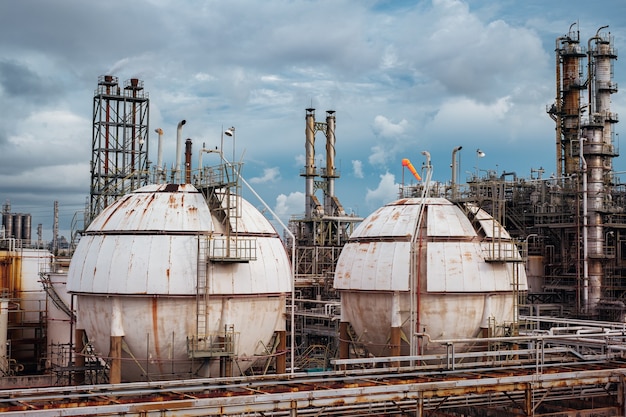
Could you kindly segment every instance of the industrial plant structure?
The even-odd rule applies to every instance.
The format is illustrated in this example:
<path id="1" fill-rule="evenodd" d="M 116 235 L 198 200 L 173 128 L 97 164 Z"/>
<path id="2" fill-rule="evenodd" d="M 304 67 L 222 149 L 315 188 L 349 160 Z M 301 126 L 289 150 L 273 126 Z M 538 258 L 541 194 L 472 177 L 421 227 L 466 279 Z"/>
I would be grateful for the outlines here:
<path id="1" fill-rule="evenodd" d="M 192 139 L 182 140 L 183 120 L 178 124 L 176 162 L 170 170 L 163 165 L 161 128 L 156 167 L 148 159 L 148 100 L 141 81 L 132 78 L 121 93 L 116 76 L 101 76 L 95 96 L 90 200 L 85 225 L 68 271 L 49 256 L 46 266 L 27 274 L 15 266 L 26 259 L 25 241 L 5 233 L 1 242 L 2 285 L 7 288 L 1 299 L 0 328 L 12 347 L 18 317 L 28 303 L 21 288 L 24 275 L 41 286 L 46 315 L 38 321 L 49 347 L 35 362 L 46 366 L 31 371 L 53 376 L 37 383 L 47 388 L 30 389 L 17 351 L 0 352 L 2 383 L 13 390 L 0 390 L 0 411 L 9 416 L 34 412 L 44 415 L 110 415 L 288 415 L 575 416 L 626 415 L 626 283 L 626 193 L 612 169 L 616 115 L 610 109 L 610 96 L 618 90 L 612 79 L 612 62 L 617 56 L 604 26 L 584 46 L 574 28 L 556 40 L 556 100 L 547 110 L 556 124 L 556 176 L 544 179 L 543 169 L 533 170 L 529 179 L 510 172 L 473 175 L 464 185 L 458 182 L 457 156 L 462 146 L 453 149 L 451 183 L 433 183 L 429 152 L 420 175 L 407 158 L 401 163 L 419 182 L 400 187 L 398 199 L 383 206 L 364 219 L 345 212 L 334 189 L 339 173 L 335 165 L 336 113 L 329 109 L 324 123 L 315 121 L 315 108 L 305 110 L 305 214 L 291 219 L 284 241 L 261 213 L 242 197 L 242 162 L 228 161 L 223 148 L 200 149 L 197 167 L 192 169 Z M 320 131 L 326 138 L 325 168 L 316 167 L 315 136 Z M 204 166 L 204 154 L 213 154 L 217 163 Z"/>
<path id="2" fill-rule="evenodd" d="M 570 317 L 622 321 L 626 312 L 626 237 L 625 190 L 613 168 L 613 158 L 618 156 L 614 127 L 619 117 L 611 108 L 611 95 L 617 91 L 617 85 L 613 80 L 613 62 L 617 57 L 611 34 L 602 27 L 583 46 L 573 24 L 568 34 L 556 39 L 556 100 L 548 108 L 548 114 L 556 122 L 556 176 L 543 177 L 544 169 L 536 169 L 530 178 L 522 178 L 513 173 L 491 173 L 485 178 L 471 178 L 459 199 L 473 201 L 496 217 L 514 237 L 528 244 L 527 269 L 529 284 L 526 312 L 554 309 L 554 313 Z"/>

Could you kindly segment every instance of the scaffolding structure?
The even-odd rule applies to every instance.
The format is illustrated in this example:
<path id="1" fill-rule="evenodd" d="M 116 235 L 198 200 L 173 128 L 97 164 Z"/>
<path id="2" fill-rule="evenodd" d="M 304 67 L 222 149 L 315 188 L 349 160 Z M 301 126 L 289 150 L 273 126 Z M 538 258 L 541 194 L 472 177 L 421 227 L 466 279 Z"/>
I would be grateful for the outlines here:
<path id="1" fill-rule="evenodd" d="M 135 78 L 125 81 L 123 89 L 119 86 L 117 76 L 105 75 L 98 78 L 98 87 L 94 93 L 90 201 L 85 227 L 106 207 L 127 193 L 148 184 L 150 163 L 148 159 L 149 143 L 148 139 L 149 105 L 149 98 L 143 87 L 143 81 Z"/>

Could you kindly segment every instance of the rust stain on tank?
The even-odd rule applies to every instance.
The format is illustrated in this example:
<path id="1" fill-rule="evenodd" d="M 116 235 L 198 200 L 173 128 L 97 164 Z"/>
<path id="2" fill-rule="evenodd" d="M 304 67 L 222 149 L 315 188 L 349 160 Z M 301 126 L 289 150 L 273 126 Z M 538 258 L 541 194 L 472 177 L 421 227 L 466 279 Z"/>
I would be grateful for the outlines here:
<path id="1" fill-rule="evenodd" d="M 148 215 L 149 210 L 154 202 L 155 198 L 155 194 L 150 194 L 147 199 L 146 202 L 143 212 L 140 217 L 141 217 L 142 220 L 147 213 Z"/>
<path id="2" fill-rule="evenodd" d="M 379 248 L 379 245 L 376 244 L 376 242 L 374 242 L 370 245 L 369 249 L 369 253 L 372 254 L 372 255 L 377 253 Z"/>
<path id="3" fill-rule="evenodd" d="M 370 222 L 365 226 L 365 230 L 368 230 L 372 228 L 374 223 L 378 220 L 380 216 L 379 212 L 376 212 L 370 216 Z"/>
<path id="4" fill-rule="evenodd" d="M 157 359 L 161 358 L 160 347 L 158 335 L 158 300 L 155 296 L 152 299 L 152 331 L 154 339 L 154 347 Z M 162 361 L 158 360 L 159 367 L 163 366 L 162 365 Z M 161 368 L 160 370 L 162 373 L 163 371 Z"/>
<path id="5" fill-rule="evenodd" d="M 102 227 L 106 226 L 110 220 L 115 214 L 115 211 L 117 210 L 111 210 L 109 213 L 109 215 L 107 217 L 103 222 Z"/>
<path id="6" fill-rule="evenodd" d="M 169 205 L 171 208 L 175 208 L 178 207 L 178 206 L 175 195 L 173 194 L 169 196 L 168 201 Z"/>

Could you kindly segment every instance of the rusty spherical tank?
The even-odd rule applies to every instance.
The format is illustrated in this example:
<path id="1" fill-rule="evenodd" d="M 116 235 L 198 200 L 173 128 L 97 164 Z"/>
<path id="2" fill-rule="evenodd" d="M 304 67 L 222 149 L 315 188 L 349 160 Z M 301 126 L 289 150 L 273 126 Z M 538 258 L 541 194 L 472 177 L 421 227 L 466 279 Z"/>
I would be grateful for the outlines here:
<path id="1" fill-rule="evenodd" d="M 527 289 L 526 277 L 518 248 L 503 227 L 484 211 L 472 205 L 459 206 L 441 198 L 425 198 L 422 212 L 422 199 L 412 198 L 395 201 L 379 208 L 358 226 L 343 249 L 336 268 L 334 285 L 341 295 L 342 320 L 350 323 L 356 333 L 356 338 L 371 353 L 377 356 L 390 356 L 391 328 L 401 328 L 401 355 L 411 354 L 410 337 L 416 333 L 422 333 L 419 344 L 421 350 L 435 352 L 443 345 L 428 340 L 471 338 L 492 334 L 502 334 L 515 320 L 516 295 Z"/>
<path id="2" fill-rule="evenodd" d="M 68 276 L 68 290 L 77 296 L 77 328 L 84 330 L 99 355 L 108 357 L 112 338 L 122 336 L 122 381 L 130 381 L 180 378 L 196 376 L 221 376 L 226 362 L 234 375 L 244 371 L 253 363 L 254 355 L 267 354 L 266 349 L 276 330 L 284 330 L 285 297 L 291 290 L 291 270 L 288 256 L 276 231 L 258 210 L 242 198 L 206 198 L 192 185 L 165 184 L 146 186 L 126 195 L 108 207 L 91 223 L 78 245 L 70 265 Z"/>

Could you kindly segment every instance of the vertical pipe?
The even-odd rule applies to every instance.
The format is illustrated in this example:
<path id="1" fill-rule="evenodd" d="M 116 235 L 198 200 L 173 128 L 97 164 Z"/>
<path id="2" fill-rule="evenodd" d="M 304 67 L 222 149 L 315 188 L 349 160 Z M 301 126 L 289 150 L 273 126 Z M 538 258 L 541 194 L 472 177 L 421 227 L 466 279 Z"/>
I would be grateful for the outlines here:
<path id="1" fill-rule="evenodd" d="M 390 346 L 390 356 L 400 356 L 401 352 L 401 332 L 402 321 L 400 305 L 400 296 L 398 292 L 394 292 L 392 300 L 392 308 Z M 399 362 L 395 362 L 390 365 L 393 366 L 399 366 Z"/>
<path id="2" fill-rule="evenodd" d="M 606 179 L 611 174 L 613 153 L 612 146 L 612 123 L 616 122 L 610 113 L 610 96 L 616 90 L 611 80 L 611 59 L 617 58 L 612 48 L 610 37 L 602 37 L 599 32 L 609 26 L 602 26 L 588 42 L 588 99 L 589 123 L 584 128 L 584 144 L 581 151 L 581 161 L 583 173 L 583 211 L 583 218 L 584 282 L 583 294 L 587 314 L 598 315 L 597 307 L 602 296 L 604 267 L 602 261 L 605 256 L 604 249 L 604 226 L 602 214 L 605 210 L 605 202 L 609 192 Z"/>
<path id="3" fill-rule="evenodd" d="M 583 259 L 583 304 L 585 313 L 590 311 L 589 298 L 589 279 L 588 256 L 588 205 L 587 201 L 588 193 L 587 186 L 588 188 L 587 179 L 587 165 L 583 154 L 581 151 L 581 157 L 583 181 Z"/>
<path id="4" fill-rule="evenodd" d="M 348 328 L 349 322 L 341 320 L 339 326 L 339 359 L 349 359 L 349 335 Z M 346 365 L 342 365 L 341 369 L 346 369 Z"/>
<path id="5" fill-rule="evenodd" d="M 309 107 L 306 111 L 306 123 L 305 136 L 306 140 L 305 145 L 305 204 L 305 218 L 310 218 L 312 210 L 312 201 L 311 201 L 314 191 L 315 163 L 315 109 Z"/>
<path id="6" fill-rule="evenodd" d="M 85 330 L 83 329 L 75 328 L 75 343 L 74 347 L 75 357 L 75 374 L 74 385 L 81 385 L 85 383 L 85 363 L 84 348 Z"/>
<path id="7" fill-rule="evenodd" d="M 189 137 L 185 143 L 185 183 L 187 184 L 191 184 L 191 167 L 192 145 L 192 141 Z"/>
<path id="8" fill-rule="evenodd" d="M 54 255 L 58 255 L 58 248 L 59 226 L 59 203 L 55 199 L 53 207 L 53 224 L 52 247 L 52 251 Z"/>
<path id="9" fill-rule="evenodd" d="M 113 384 L 121 382 L 122 348 L 122 339 L 124 335 L 123 322 L 123 314 L 119 298 L 115 297 L 112 302 L 111 315 L 111 323 L 110 350 L 109 357 L 111 361 L 109 378 L 109 382 Z"/>
<path id="10" fill-rule="evenodd" d="M 111 363 L 110 362 L 109 383 L 112 384 L 116 384 L 121 383 L 121 367 L 122 345 L 122 336 L 110 336 L 110 351 L 109 355 Z"/>
<path id="11" fill-rule="evenodd" d="M 334 115 L 335 111 L 331 110 L 328 110 L 326 120 L 326 185 L 325 208 L 325 213 L 332 213 L 332 215 L 337 215 L 333 210 L 332 202 L 335 195 L 335 179 L 336 175 L 335 158 L 336 153 L 335 146 L 335 130 L 336 120 Z"/>
<path id="12" fill-rule="evenodd" d="M 457 154 L 462 148 L 462 146 L 458 146 L 453 149 L 452 156 L 451 168 L 452 172 L 451 181 L 452 195 L 452 199 L 456 199 L 457 195 L 457 174 L 458 170 L 457 159 Z"/>
<path id="13" fill-rule="evenodd" d="M 183 120 L 178 123 L 177 130 L 176 156 L 176 162 L 175 175 L 174 182 L 181 182 L 181 174 L 182 152 L 182 127 L 186 124 L 186 120 Z"/>
<path id="14" fill-rule="evenodd" d="M 562 106 L 561 97 L 561 60 L 560 43 L 565 37 L 557 37 L 555 44 L 555 57 L 556 61 L 555 65 L 556 69 L 556 87 L 555 110 L 554 115 L 551 115 L 556 124 L 556 154 L 557 178 L 561 178 L 563 170 L 562 168 L 563 162 L 562 136 L 562 127 L 561 110 Z"/>
<path id="15" fill-rule="evenodd" d="M 155 182 L 158 182 L 161 174 L 163 170 L 163 131 L 160 127 L 154 130 L 158 135 L 158 140 L 157 163 L 157 181 Z"/>
<path id="16" fill-rule="evenodd" d="M 276 361 L 276 374 L 282 374 L 286 373 L 286 330 L 277 331 L 278 341 Z"/>
<path id="17" fill-rule="evenodd" d="M 9 360 L 7 351 L 8 331 L 9 302 L 9 300 L 1 297 L 0 302 L 0 376 L 6 376 L 9 372 Z"/>

